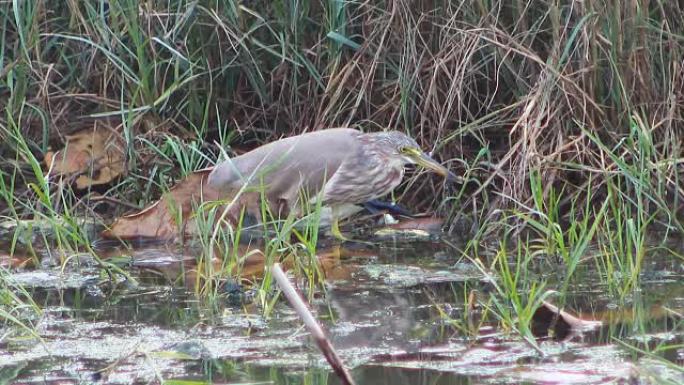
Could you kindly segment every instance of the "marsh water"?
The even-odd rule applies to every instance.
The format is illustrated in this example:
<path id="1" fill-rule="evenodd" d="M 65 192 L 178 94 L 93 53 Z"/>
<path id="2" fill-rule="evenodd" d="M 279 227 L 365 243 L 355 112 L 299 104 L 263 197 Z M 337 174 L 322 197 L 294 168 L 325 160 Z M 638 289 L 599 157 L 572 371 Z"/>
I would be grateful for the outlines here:
<path id="1" fill-rule="evenodd" d="M 604 327 L 563 340 L 539 339 L 537 349 L 485 312 L 495 312 L 491 281 L 496 278 L 463 257 L 453 242 L 384 242 L 374 246 L 351 245 L 326 262 L 325 294 L 319 289 L 310 304 L 358 384 L 541 384 L 684 383 L 683 375 L 667 363 L 683 364 L 684 348 L 667 350 L 662 361 L 642 350 L 682 344 L 681 310 L 684 306 L 684 270 L 680 259 L 655 251 L 644 264 L 639 288 L 620 300 L 598 276 L 595 263 L 583 263 L 568 297 L 549 299 L 564 302 L 567 309 L 583 318 L 604 321 Z M 40 339 L 27 333 L 11 334 L 5 326 L 0 334 L 0 384 L 204 384 L 339 384 L 339 380 L 331 371 L 296 314 L 284 300 L 276 301 L 268 314 L 249 297 L 254 294 L 236 284 L 227 283 L 213 302 L 198 298 L 186 265 L 200 252 L 190 247 L 140 245 L 129 248 L 113 247 L 98 251 L 120 264 L 136 280 L 117 279 L 115 284 L 87 255 L 75 256 L 64 267 L 12 268 L 7 280 L 26 288 L 42 312 L 31 320 Z M 545 281 L 548 289 L 557 288 L 564 272 L 561 261 L 540 257 L 527 279 Z M 669 246 L 681 249 L 681 242 Z"/>

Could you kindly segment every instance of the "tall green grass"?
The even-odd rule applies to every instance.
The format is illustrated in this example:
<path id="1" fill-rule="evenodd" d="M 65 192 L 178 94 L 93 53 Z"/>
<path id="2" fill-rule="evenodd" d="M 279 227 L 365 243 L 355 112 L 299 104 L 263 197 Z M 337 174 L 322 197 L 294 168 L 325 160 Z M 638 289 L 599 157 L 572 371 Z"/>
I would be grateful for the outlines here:
<path id="1" fill-rule="evenodd" d="M 0 98 L 3 102 L 2 138 L 22 135 L 27 146 L 5 139 L 0 157 L 25 160 L 28 151 L 39 161 L 49 146 L 59 146 L 62 135 L 78 128 L 87 128 L 92 119 L 110 118 L 124 140 L 129 174 L 106 193 L 142 205 L 162 190 L 164 178 L 181 176 L 209 163 L 228 141 L 256 143 L 307 130 L 349 125 L 368 130 L 395 128 L 413 133 L 426 149 L 437 149 L 438 156 L 466 175 L 468 182 L 455 198 L 431 180 L 408 184 L 403 199 L 425 210 L 444 200 L 444 208 L 467 207 L 484 223 L 492 212 L 539 200 L 526 181 L 534 171 L 543 186 L 564 186 L 559 202 L 583 192 L 589 182 L 596 187 L 597 198 L 610 188 L 609 180 L 627 187 L 626 196 L 655 222 L 681 233 L 681 106 L 682 10 L 677 3 L 640 1 L 631 3 L 548 1 L 458 3 L 449 1 L 356 3 L 343 1 L 303 2 L 172 1 L 140 4 L 129 0 L 91 2 L 5 2 L 0 7 L 3 40 L 0 49 Z M 179 151 L 178 143 L 195 148 L 192 152 Z M 543 187 L 542 195 L 548 199 L 549 188 Z M 32 214 L 27 208 L 16 215 Z"/>
<path id="2" fill-rule="evenodd" d="M 243 3 L 225 0 L 203 1 L 176 0 L 142 4 L 128 0 L 89 2 L 4 2 L 0 7 L 3 40 L 0 50 L 0 94 L 7 117 L 24 109 L 17 124 L 33 153 L 40 154 L 50 145 L 59 145 L 59 135 L 85 125 L 81 118 L 119 118 L 119 131 L 126 142 L 129 169 L 134 172 L 146 155 L 158 156 L 147 143 L 164 146 L 169 136 L 186 138 L 205 153 L 224 129 L 239 130 L 245 139 L 271 140 L 285 134 L 326 127 L 350 125 L 369 130 L 396 128 L 412 132 L 427 149 L 439 149 L 439 156 L 461 170 L 486 147 L 492 158 L 478 160 L 472 180 L 479 180 L 478 193 L 504 193 L 497 206 L 508 207 L 516 201 L 531 202 L 526 175 L 538 163 L 543 184 L 556 184 L 571 180 L 575 184 L 605 178 L 605 171 L 633 172 L 624 168 L 624 154 L 608 155 L 618 147 L 651 151 L 639 159 L 649 181 L 641 181 L 641 192 L 656 193 L 647 209 L 660 209 L 672 225 L 681 207 L 681 130 L 677 130 L 681 109 L 682 10 L 676 2 L 634 2 L 625 4 L 602 1 L 579 3 L 568 1 L 481 2 L 465 3 L 446 1 L 357 3 L 344 1 Z M 434 202 L 417 198 L 437 187 L 428 182 L 413 186 L 406 198 L 425 208 Z M 128 182 L 110 193 L 133 198 L 140 186 Z M 9 159 L 22 148 L 7 141 L 2 154 Z M 174 162 L 185 174 L 194 163 L 176 158 Z M 558 164 L 581 165 L 570 171 Z"/>

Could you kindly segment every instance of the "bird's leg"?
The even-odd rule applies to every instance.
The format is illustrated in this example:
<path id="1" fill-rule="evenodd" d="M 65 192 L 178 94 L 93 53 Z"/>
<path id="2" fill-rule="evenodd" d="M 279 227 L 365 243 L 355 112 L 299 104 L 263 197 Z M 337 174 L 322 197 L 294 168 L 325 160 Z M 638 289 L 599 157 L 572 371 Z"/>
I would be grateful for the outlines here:
<path id="1" fill-rule="evenodd" d="M 348 241 L 349 239 L 342 234 L 339 227 L 339 222 L 338 211 L 334 206 L 332 209 L 332 213 L 331 234 L 337 239 L 343 241 Z"/>
<path id="2" fill-rule="evenodd" d="M 372 245 L 374 245 L 374 243 L 346 237 L 340 230 L 339 224 L 340 212 L 338 207 L 333 206 L 331 216 L 331 227 L 330 231 L 334 238 L 338 239 L 339 241 L 346 242 L 351 242 Z"/>

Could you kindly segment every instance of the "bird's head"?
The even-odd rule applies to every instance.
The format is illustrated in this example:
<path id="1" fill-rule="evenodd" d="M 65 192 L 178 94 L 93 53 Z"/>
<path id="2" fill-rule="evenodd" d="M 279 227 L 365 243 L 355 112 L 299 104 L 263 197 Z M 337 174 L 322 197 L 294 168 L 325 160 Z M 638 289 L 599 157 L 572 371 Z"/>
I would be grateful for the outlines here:
<path id="1" fill-rule="evenodd" d="M 447 182 L 457 182 L 460 178 L 451 172 L 423 151 L 415 140 L 403 133 L 398 131 L 392 131 L 384 133 L 386 141 L 393 149 L 391 156 L 395 157 L 400 160 L 405 164 L 415 164 L 432 171 L 446 178 Z"/>

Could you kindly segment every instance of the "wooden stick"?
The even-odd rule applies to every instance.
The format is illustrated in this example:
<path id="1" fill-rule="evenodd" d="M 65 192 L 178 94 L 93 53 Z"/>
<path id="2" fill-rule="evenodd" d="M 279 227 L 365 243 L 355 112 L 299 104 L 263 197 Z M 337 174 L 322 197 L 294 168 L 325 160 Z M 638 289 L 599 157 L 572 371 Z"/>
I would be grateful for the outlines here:
<path id="1" fill-rule="evenodd" d="M 283 293 L 302 320 L 314 339 L 317 345 L 332 368 L 344 385 L 355 385 L 355 382 L 334 349 L 331 343 L 325 334 L 322 328 L 313 315 L 305 302 L 292 285 L 284 272 L 277 262 L 271 268 L 272 275 L 281 289 Z"/>

